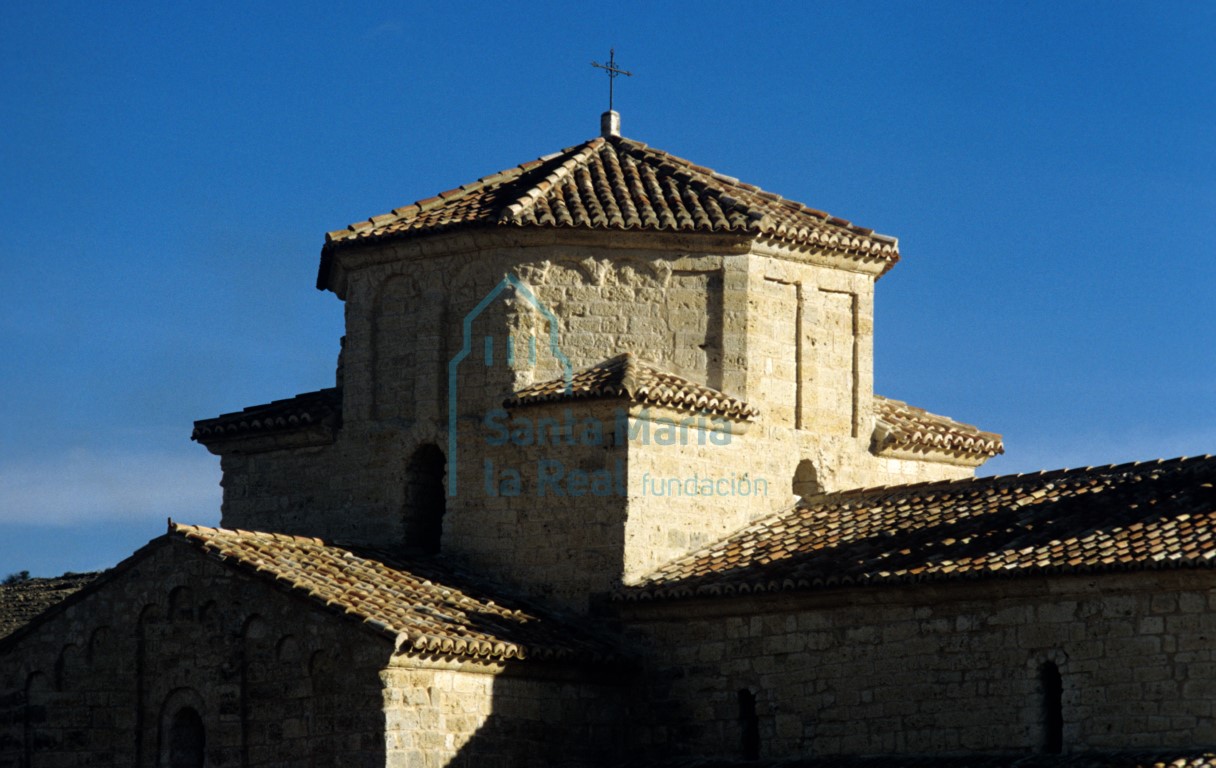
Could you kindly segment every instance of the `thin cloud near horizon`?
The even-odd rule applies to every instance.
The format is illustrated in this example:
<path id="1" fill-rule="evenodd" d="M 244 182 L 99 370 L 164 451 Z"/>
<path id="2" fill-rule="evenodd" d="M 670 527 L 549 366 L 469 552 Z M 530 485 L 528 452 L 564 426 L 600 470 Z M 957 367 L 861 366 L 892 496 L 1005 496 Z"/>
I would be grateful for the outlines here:
<path id="1" fill-rule="evenodd" d="M 194 516 L 198 510 L 212 510 L 217 518 L 221 499 L 220 468 L 212 456 L 188 456 L 169 453 L 101 452 L 90 449 L 75 449 L 66 454 L 39 461 L 25 460 L 0 466 L 0 526 L 13 525 L 71 526 L 82 522 L 160 520 L 167 517 Z"/>

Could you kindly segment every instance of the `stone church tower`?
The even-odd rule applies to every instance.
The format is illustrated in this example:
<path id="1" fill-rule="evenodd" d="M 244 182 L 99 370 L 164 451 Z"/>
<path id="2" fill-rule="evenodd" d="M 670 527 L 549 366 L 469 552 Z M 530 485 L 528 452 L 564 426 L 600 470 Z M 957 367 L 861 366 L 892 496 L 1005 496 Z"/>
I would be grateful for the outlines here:
<path id="1" fill-rule="evenodd" d="M 223 527 L 177 524 L 113 568 L 69 584 L 0 587 L 0 768 L 52 765 L 131 765 L 143 768 L 402 768 L 592 766 L 819 768 L 1216 766 L 1216 738 L 1216 457 L 1203 457 L 976 479 L 973 469 L 1004 449 L 998 436 L 872 392 L 874 282 L 898 261 L 896 241 L 621 136 L 611 114 L 600 137 L 329 234 L 316 284 L 346 302 L 346 329 L 335 386 L 197 422 L 193 437 L 223 460 Z"/>
<path id="2" fill-rule="evenodd" d="M 626 138 L 606 114 L 603 136 L 328 234 L 316 283 L 346 303 L 346 331 L 337 387 L 199 423 L 194 437 L 224 459 L 224 527 L 285 532 L 387 548 L 436 551 L 530 592 L 575 606 L 803 498 L 848 488 L 963 477 L 1002 448 L 999 437 L 873 394 L 873 284 L 899 260 L 896 240 Z"/>

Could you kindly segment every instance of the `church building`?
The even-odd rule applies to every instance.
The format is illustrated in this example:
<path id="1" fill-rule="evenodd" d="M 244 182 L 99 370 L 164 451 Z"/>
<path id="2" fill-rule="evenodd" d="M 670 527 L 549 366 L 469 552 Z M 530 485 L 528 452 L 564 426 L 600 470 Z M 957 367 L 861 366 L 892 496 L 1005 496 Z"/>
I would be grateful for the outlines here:
<path id="1" fill-rule="evenodd" d="M 1202 766 L 1216 741 L 1216 458 L 1201 457 L 977 479 L 976 468 L 1005 449 L 999 435 L 873 391 L 874 284 L 900 261 L 897 240 L 620 135 L 619 115 L 606 112 L 598 137 L 327 234 L 316 283 L 346 305 L 334 386 L 195 422 L 193 439 L 219 458 L 224 478 L 220 528 L 171 521 L 167 532 L 96 578 L 1 588 L 0 767 L 118 765 L 142 768 L 544 766 Z"/>

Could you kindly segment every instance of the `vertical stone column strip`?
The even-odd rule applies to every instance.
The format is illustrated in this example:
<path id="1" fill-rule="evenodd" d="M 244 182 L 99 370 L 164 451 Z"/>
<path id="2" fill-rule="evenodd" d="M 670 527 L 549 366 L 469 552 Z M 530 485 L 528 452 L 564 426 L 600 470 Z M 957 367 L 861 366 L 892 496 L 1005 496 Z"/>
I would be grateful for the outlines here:
<path id="1" fill-rule="evenodd" d="M 861 440 L 863 450 L 868 450 L 870 437 L 873 430 L 874 354 L 873 346 L 874 338 L 874 278 L 866 277 L 864 286 L 855 297 L 854 359 L 856 374 L 854 436 Z"/>
<path id="2" fill-rule="evenodd" d="M 813 375 L 818 378 L 814 419 L 817 428 L 826 433 L 857 437 L 861 429 L 859 409 L 860 394 L 859 388 L 858 298 L 855 292 L 822 289 L 818 292 L 822 312 L 818 324 L 818 333 L 822 338 L 817 346 L 817 358 Z"/>
<path id="3" fill-rule="evenodd" d="M 349 275 L 347 299 L 345 303 L 345 318 L 347 343 L 345 353 L 345 375 L 343 399 L 343 423 L 363 423 L 369 419 L 372 411 L 374 362 L 372 355 L 374 336 L 374 325 L 372 317 L 375 304 L 373 295 L 376 288 L 362 271 Z"/>
<path id="4" fill-rule="evenodd" d="M 801 281 L 796 281 L 794 285 L 795 291 L 795 378 L 795 428 L 804 430 L 806 426 L 805 414 L 807 409 L 805 402 L 808 387 L 806 386 L 805 343 L 807 331 L 805 323 L 805 292 Z"/>
<path id="5" fill-rule="evenodd" d="M 720 313 L 722 317 L 720 387 L 723 392 L 749 401 L 747 374 L 747 339 L 748 327 L 749 265 L 751 260 L 747 254 L 723 256 L 722 289 L 720 293 L 722 305 Z"/>
<path id="6" fill-rule="evenodd" d="M 860 413 L 859 349 L 858 318 L 858 297 L 856 293 L 848 293 L 851 341 L 849 345 L 852 359 L 850 368 L 851 374 L 850 390 L 852 437 L 857 438 L 861 432 Z"/>

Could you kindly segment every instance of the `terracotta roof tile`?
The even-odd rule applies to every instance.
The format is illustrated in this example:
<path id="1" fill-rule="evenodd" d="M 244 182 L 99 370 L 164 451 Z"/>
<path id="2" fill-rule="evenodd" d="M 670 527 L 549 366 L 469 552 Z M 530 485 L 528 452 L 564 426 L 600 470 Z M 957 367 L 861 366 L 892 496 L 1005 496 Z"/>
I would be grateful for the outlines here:
<path id="1" fill-rule="evenodd" d="M 92 582 L 99 574 L 95 573 L 69 574 L 54 578 L 31 578 L 8 585 L 0 585 L 0 638 L 4 637 L 25 625 L 34 618 Z"/>
<path id="2" fill-rule="evenodd" d="M 246 408 L 241 411 L 195 422 L 192 439 L 204 444 L 232 438 L 281 433 L 308 427 L 318 427 L 332 431 L 340 424 L 342 396 L 339 388 L 329 388 Z"/>
<path id="3" fill-rule="evenodd" d="M 943 755 L 927 754 L 843 755 L 745 761 L 704 757 L 690 757 L 628 763 L 629 768 L 1216 768 L 1216 754 L 1202 750 L 1174 750 L 1155 751 L 1144 750 L 1130 751 L 1047 753 L 982 753 Z"/>
<path id="4" fill-rule="evenodd" d="M 624 398 L 633 402 L 668 407 L 691 412 L 711 414 L 739 420 L 752 420 L 758 415 L 757 409 L 736 398 L 662 370 L 628 352 L 574 373 L 568 385 L 563 377 L 525 387 L 506 400 L 504 406 L 511 407 L 570 399 Z"/>
<path id="5" fill-rule="evenodd" d="M 977 578 L 1034 573 L 1148 569 L 1166 567 L 1211 567 L 1216 564 L 1216 458 L 1202 457 L 1091 468 L 864 489 L 835 493 L 771 516 L 699 552 L 665 566 L 636 587 L 623 589 L 617 597 L 628 599 L 714 595 L 940 579 Z"/>
<path id="6" fill-rule="evenodd" d="M 968 457 L 986 459 L 1004 453 L 1001 435 L 981 430 L 974 426 L 961 423 L 947 417 L 934 414 L 903 402 L 875 395 L 874 402 L 876 425 L 874 436 L 874 450 L 878 453 L 894 451 L 936 451 Z"/>
<path id="7" fill-rule="evenodd" d="M 614 649 L 606 642 L 575 626 L 571 621 L 545 615 L 473 585 L 471 580 L 432 561 L 403 562 L 383 553 L 328 544 L 318 539 L 278 534 L 171 524 L 169 533 L 222 560 L 301 594 L 320 604 L 363 621 L 367 626 L 394 639 L 400 649 L 421 654 L 502 660 L 531 659 L 602 661 L 614 658 Z"/>
<path id="8" fill-rule="evenodd" d="M 896 240 L 780 197 L 636 141 L 620 137 L 599 137 L 535 161 L 505 170 L 433 197 L 327 234 L 326 252 L 350 244 L 435 233 L 465 226 L 538 226 L 604 229 L 652 229 L 685 232 L 722 232 L 771 237 L 798 245 L 823 248 L 859 258 L 893 265 L 899 258 Z"/>

